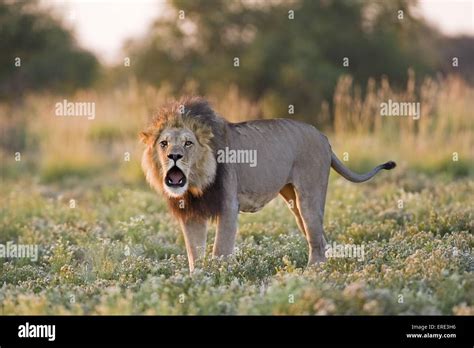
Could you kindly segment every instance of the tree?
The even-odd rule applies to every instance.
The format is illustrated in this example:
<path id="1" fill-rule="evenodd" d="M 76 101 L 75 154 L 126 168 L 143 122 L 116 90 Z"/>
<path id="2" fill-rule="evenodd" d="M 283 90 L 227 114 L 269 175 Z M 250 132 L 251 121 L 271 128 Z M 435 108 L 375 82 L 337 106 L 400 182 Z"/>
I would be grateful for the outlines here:
<path id="1" fill-rule="evenodd" d="M 167 81 L 178 94 L 189 79 L 199 82 L 200 93 L 225 90 L 230 84 L 235 84 L 252 100 L 262 99 L 270 103 L 271 117 L 285 116 L 289 104 L 295 105 L 296 117 L 307 120 L 314 117 L 323 100 L 331 100 L 337 80 L 341 74 L 352 74 L 358 83 L 365 84 L 369 77 L 379 77 L 386 74 L 395 84 L 403 84 L 407 77 L 407 71 L 411 67 L 421 75 L 432 72 L 436 64 L 430 39 L 436 33 L 421 20 L 411 15 L 415 2 L 400 0 L 394 2 L 373 0 L 364 1 L 302 0 L 274 1 L 172 0 L 168 4 L 167 13 L 156 20 L 146 38 L 140 41 L 130 42 L 126 48 L 129 54 L 135 57 L 134 71 L 139 79 L 157 85 Z"/>
<path id="2" fill-rule="evenodd" d="M 37 1 L 0 1 L 0 8 L 0 69 L 0 97 L 20 97 L 25 91 L 47 89 L 58 90 L 65 92 L 71 91 L 76 88 L 89 86 L 94 80 L 98 71 L 98 62 L 94 55 L 78 47 L 74 41 L 72 33 L 63 27 L 61 23 L 40 7 Z"/>

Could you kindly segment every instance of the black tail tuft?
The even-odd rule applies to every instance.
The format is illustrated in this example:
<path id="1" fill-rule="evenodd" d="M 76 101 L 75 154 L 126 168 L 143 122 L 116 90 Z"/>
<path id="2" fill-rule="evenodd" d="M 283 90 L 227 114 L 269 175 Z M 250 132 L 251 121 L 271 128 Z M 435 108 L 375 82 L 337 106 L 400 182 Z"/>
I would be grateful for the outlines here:
<path id="1" fill-rule="evenodd" d="M 396 163 L 394 161 L 391 161 L 387 162 L 382 165 L 383 169 L 390 170 L 396 167 Z"/>

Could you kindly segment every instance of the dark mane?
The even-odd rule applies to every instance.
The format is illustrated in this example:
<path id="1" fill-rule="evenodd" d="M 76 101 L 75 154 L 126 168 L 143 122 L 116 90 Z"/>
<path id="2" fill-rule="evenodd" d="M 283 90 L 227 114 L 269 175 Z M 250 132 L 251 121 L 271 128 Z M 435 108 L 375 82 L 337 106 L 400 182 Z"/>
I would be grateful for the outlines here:
<path id="1" fill-rule="evenodd" d="M 220 214 L 222 207 L 222 199 L 224 191 L 223 182 L 223 177 L 225 174 L 225 168 L 223 164 L 217 163 L 216 173 L 214 181 L 207 187 L 203 191 L 202 195 L 196 196 L 188 192 L 183 197 L 175 198 L 168 197 L 167 200 L 172 213 L 185 221 L 190 218 L 203 219 L 214 219 Z M 179 113 L 183 122 L 189 124 L 187 121 L 195 122 L 208 127 L 212 134 L 210 141 L 210 145 L 216 157 L 218 150 L 224 148 L 226 143 L 226 122 L 214 112 L 210 105 L 204 98 L 198 97 L 185 97 L 165 108 L 165 112 L 161 115 L 176 115 L 180 106 L 185 106 L 183 112 Z M 199 129 L 194 131 L 199 132 Z"/>
<path id="2" fill-rule="evenodd" d="M 216 117 L 214 110 L 211 107 L 207 100 L 201 97 L 194 96 L 192 97 L 184 97 L 179 100 L 176 104 L 184 106 L 183 115 L 185 117 L 198 117 L 202 122 L 207 123 L 211 123 Z"/>
<path id="3" fill-rule="evenodd" d="M 177 103 L 184 106 L 184 112 L 182 116 L 183 120 L 189 119 L 193 119 L 211 128 L 213 136 L 211 142 L 211 146 L 217 156 L 217 150 L 224 147 L 225 139 L 225 120 L 216 114 L 208 102 L 208 101 L 201 97 L 184 97 Z"/>
<path id="4" fill-rule="evenodd" d="M 188 192 L 183 197 L 175 198 L 168 198 L 167 201 L 170 209 L 175 216 L 185 221 L 190 218 L 202 220 L 205 219 L 215 219 L 220 214 L 222 207 L 222 198 L 224 193 L 223 178 L 225 174 L 224 166 L 219 162 L 217 165 L 216 177 L 213 183 L 206 188 L 201 196 L 197 197 Z"/>

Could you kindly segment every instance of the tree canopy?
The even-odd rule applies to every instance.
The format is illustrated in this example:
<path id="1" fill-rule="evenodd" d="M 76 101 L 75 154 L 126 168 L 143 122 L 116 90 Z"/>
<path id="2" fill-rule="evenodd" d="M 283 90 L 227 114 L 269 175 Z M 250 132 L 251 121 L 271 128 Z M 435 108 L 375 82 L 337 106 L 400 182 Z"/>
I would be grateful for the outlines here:
<path id="1" fill-rule="evenodd" d="M 396 84 L 404 84 L 410 67 L 419 75 L 433 72 L 438 63 L 432 43 L 436 36 L 436 32 L 413 14 L 416 3 L 407 0 L 387 1 L 370 0 L 366 1 L 300 0 L 277 1 L 169 0 L 165 13 L 156 20 L 146 38 L 129 42 L 125 48 L 134 61 L 133 71 L 140 80 L 156 85 L 166 82 L 178 93 L 190 79 L 198 82 L 200 93 L 219 92 L 234 84 L 248 97 L 254 100 L 265 99 L 271 106 L 272 117 L 282 116 L 289 104 L 295 105 L 296 116 L 316 111 L 324 100 L 330 100 L 338 78 L 341 74 L 352 74 L 357 82 L 365 84 L 369 77 L 387 76 Z"/>
<path id="2" fill-rule="evenodd" d="M 36 1 L 0 1 L 0 97 L 19 97 L 26 91 L 43 89 L 59 90 L 63 92 L 70 91 L 76 88 L 89 86 L 94 80 L 97 74 L 99 65 L 94 55 L 78 47 L 74 40 L 73 34 Z"/>

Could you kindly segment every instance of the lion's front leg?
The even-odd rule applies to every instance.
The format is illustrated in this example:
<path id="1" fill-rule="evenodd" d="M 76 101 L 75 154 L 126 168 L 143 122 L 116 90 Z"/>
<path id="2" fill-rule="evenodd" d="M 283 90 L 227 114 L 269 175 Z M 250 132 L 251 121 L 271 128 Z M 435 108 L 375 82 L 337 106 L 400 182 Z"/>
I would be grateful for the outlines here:
<path id="1" fill-rule="evenodd" d="M 213 256 L 226 256 L 232 254 L 234 249 L 235 242 L 237 230 L 237 222 L 239 209 L 237 199 L 224 202 L 222 212 L 217 220 L 217 229 L 213 251 Z"/>
<path id="2" fill-rule="evenodd" d="M 188 259 L 190 271 L 192 272 L 194 270 L 196 261 L 201 257 L 205 255 L 206 247 L 207 228 L 207 224 L 205 220 L 188 220 L 185 222 L 181 220 L 181 226 L 184 236 Z"/>

